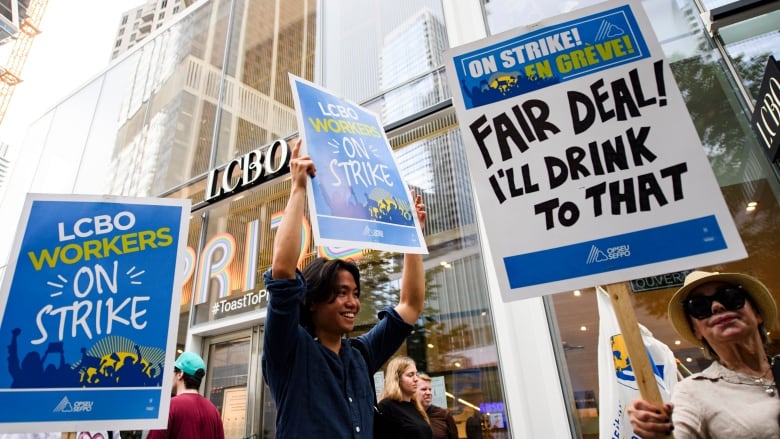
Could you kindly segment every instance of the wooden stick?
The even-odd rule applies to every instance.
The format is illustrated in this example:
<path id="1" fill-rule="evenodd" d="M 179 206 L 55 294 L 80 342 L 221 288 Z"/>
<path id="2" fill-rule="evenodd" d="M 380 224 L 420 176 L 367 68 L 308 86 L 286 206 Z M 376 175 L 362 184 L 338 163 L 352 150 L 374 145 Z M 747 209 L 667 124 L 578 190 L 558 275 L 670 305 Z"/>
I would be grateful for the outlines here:
<path id="1" fill-rule="evenodd" d="M 661 396 L 640 330 L 633 307 L 630 300 L 630 293 L 626 283 L 609 284 L 606 289 L 610 297 L 626 347 L 634 375 L 642 398 L 653 404 L 663 407 L 664 402 Z M 671 434 L 665 438 L 674 438 Z"/>

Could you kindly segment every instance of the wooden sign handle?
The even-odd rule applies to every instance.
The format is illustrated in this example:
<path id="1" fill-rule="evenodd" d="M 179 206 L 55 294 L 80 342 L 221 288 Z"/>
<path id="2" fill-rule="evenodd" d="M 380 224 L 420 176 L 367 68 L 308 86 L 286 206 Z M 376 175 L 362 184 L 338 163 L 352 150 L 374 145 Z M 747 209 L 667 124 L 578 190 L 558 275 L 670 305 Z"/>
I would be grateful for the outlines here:
<path id="1" fill-rule="evenodd" d="M 664 403 L 659 390 L 655 377 L 641 334 L 634 310 L 630 300 L 630 293 L 626 283 L 609 284 L 606 289 L 611 299 L 628 354 L 633 372 L 642 398 L 651 403 L 662 407 Z M 673 438 L 672 433 L 665 438 Z"/>

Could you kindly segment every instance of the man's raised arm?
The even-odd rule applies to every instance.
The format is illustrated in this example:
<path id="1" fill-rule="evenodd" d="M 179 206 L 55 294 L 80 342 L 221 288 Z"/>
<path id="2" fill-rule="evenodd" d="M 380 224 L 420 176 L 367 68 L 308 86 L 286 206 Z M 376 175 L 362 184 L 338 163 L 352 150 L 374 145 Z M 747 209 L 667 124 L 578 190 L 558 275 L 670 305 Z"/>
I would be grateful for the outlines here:
<path id="1" fill-rule="evenodd" d="M 417 320 L 423 309 L 425 296 L 425 277 L 422 254 L 404 254 L 404 265 L 402 274 L 400 295 L 399 302 L 395 309 L 406 323 L 412 324 Z M 415 199 L 415 208 L 421 227 L 423 227 L 427 214 L 421 195 L 417 195 Z"/>
<path id="2" fill-rule="evenodd" d="M 304 213 L 306 194 L 306 187 L 309 176 L 314 177 L 316 172 L 314 164 L 309 156 L 300 157 L 301 138 L 293 145 L 290 163 L 290 171 L 292 178 L 291 191 L 285 211 L 275 237 L 272 260 L 272 279 L 295 278 L 295 270 L 300 256 L 301 234 L 301 229 Z"/>

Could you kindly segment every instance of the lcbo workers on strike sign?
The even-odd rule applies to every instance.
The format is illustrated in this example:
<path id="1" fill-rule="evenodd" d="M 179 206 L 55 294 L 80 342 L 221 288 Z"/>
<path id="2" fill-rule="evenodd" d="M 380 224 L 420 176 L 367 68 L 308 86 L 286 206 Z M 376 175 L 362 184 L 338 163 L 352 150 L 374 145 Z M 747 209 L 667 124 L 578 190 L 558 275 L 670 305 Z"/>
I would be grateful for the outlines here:
<path id="1" fill-rule="evenodd" d="M 73 431 L 95 429 L 133 429 L 164 428 L 167 424 L 181 285 L 186 269 L 184 260 L 190 205 L 190 200 L 89 196 L 28 194 L 0 294 L 0 339 L 9 354 L 0 371 L 0 432 Z"/>
<path id="2" fill-rule="evenodd" d="M 454 99 L 490 249 L 505 301 L 612 283 L 742 258 L 746 255 L 666 60 L 638 0 L 604 3 L 567 14 L 540 25 L 508 32 L 449 51 L 447 65 L 450 84 L 458 84 Z"/>

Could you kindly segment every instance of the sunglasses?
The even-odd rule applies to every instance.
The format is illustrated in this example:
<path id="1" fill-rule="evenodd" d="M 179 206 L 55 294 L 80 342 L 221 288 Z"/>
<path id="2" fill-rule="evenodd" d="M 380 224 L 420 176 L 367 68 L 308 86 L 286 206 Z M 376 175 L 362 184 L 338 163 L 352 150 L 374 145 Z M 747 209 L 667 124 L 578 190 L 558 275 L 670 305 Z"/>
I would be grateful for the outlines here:
<path id="1" fill-rule="evenodd" d="M 700 295 L 687 298 L 683 303 L 685 311 L 690 316 L 699 320 L 707 318 L 713 315 L 712 308 L 712 304 L 716 301 L 722 305 L 726 310 L 731 311 L 739 310 L 744 307 L 747 296 L 747 294 L 741 285 L 729 286 L 718 288 L 713 295 L 707 296 Z"/>

